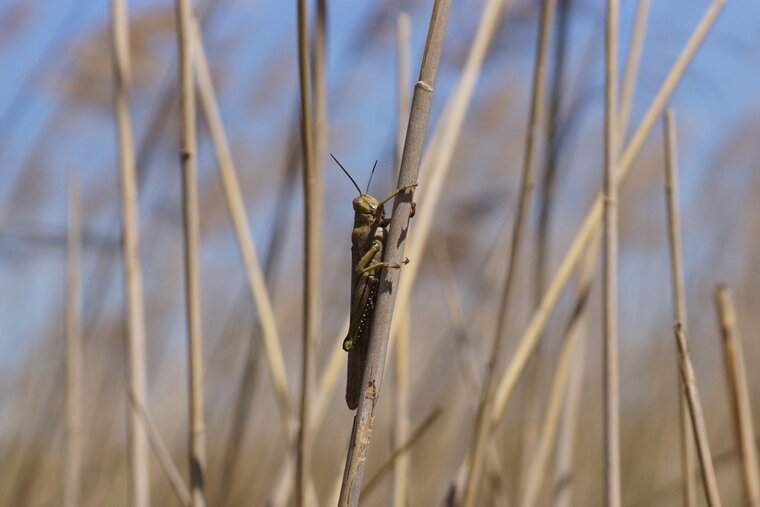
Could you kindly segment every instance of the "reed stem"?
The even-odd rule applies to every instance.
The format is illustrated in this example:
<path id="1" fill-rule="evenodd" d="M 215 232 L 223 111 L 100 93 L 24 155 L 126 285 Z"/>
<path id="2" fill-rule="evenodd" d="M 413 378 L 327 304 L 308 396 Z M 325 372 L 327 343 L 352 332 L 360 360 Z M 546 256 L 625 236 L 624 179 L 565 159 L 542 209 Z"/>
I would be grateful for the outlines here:
<path id="1" fill-rule="evenodd" d="M 341 489 L 339 505 L 355 507 L 359 500 L 363 475 L 374 421 L 376 405 L 379 397 L 385 364 L 394 305 L 397 296 L 400 270 L 391 269 L 382 271 L 378 292 L 378 296 L 371 329 L 369 347 L 359 402 L 352 431 Z M 451 3 L 450 0 L 436 0 L 433 6 L 419 78 L 415 86 L 398 180 L 397 189 L 417 182 L 430 115 L 433 95 Z M 383 261 L 394 264 L 400 264 L 403 258 L 412 205 L 412 190 L 398 195 L 394 200 Z"/>
<path id="2" fill-rule="evenodd" d="M 205 482 L 206 454 L 204 411 L 204 373 L 201 313 L 199 204 L 197 180 L 196 104 L 194 80 L 194 69 L 193 14 L 190 0 L 176 0 L 176 20 L 180 58 L 179 72 L 180 76 L 180 103 L 181 115 L 180 156 L 182 176 L 182 187 L 184 242 L 185 296 L 188 342 L 189 409 L 190 425 L 189 446 L 191 503 L 192 507 L 204 507 L 206 502 Z"/>
<path id="3" fill-rule="evenodd" d="M 127 391 L 143 406 L 147 406 L 146 339 L 142 269 L 140 258 L 140 235 L 139 230 L 137 172 L 132 123 L 129 106 L 129 98 L 131 82 L 130 43 L 127 5 L 125 0 L 112 0 L 113 53 L 116 90 L 115 100 L 119 145 L 119 163 L 122 218 L 122 255 L 126 294 L 127 328 Z M 128 405 L 129 493 L 132 507 L 148 507 L 150 503 L 150 481 L 149 452 L 147 436 L 134 410 Z"/>

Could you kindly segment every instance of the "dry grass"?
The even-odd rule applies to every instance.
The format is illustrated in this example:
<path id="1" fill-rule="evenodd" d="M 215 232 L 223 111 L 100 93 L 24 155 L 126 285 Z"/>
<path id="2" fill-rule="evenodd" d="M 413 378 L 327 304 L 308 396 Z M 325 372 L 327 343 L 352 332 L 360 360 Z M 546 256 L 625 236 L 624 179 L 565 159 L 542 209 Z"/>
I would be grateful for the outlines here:
<path id="1" fill-rule="evenodd" d="M 687 3 L 621 3 L 619 37 L 615 1 L 610 1 L 608 41 L 603 45 L 606 3 L 482 1 L 477 7 L 445 2 L 410 4 L 337 5 L 323 0 L 265 8 L 214 0 L 145 6 L 113 0 L 111 13 L 54 6 L 19 17 L 12 6 L 0 7 L 0 20 L 18 32 L 0 59 L 28 60 L 0 91 L 0 122 L 9 133 L 0 141 L 0 323 L 0 452 L 0 507 L 23 505 L 400 505 L 643 506 L 758 505 L 757 413 L 760 349 L 756 341 L 758 190 L 755 111 L 760 97 L 741 85 L 757 54 L 737 18 L 750 19 L 758 8 L 738 5 L 707 38 L 725 2 L 714 0 L 703 16 Z M 394 205 L 384 261 L 411 263 L 383 273 L 362 400 L 354 421 L 342 398 L 349 288 L 350 189 L 342 175 L 324 161 L 329 150 L 348 160 L 356 180 L 365 182 L 372 160 L 380 160 L 371 193 L 384 196 L 396 186 L 415 182 L 416 216 L 410 220 L 412 192 L 404 192 Z M 666 129 L 667 200 L 662 200 L 662 143 L 648 138 L 670 104 L 678 106 L 682 129 L 677 149 L 672 115 Z M 76 166 L 80 184 L 67 187 L 60 166 Z M 411 67 L 423 68 L 412 99 Z M 717 308 L 722 340 L 716 339 L 713 307 Z M 733 288 L 712 292 L 719 277 Z"/>
<path id="2" fill-rule="evenodd" d="M 194 507 L 206 506 L 206 439 L 204 389 L 204 369 L 201 312 L 200 258 L 200 211 L 198 191 L 197 162 L 196 95 L 194 73 L 196 44 L 194 39 L 192 5 L 189 0 L 176 0 L 176 24 L 179 50 L 180 106 L 181 113 L 180 130 L 180 156 L 182 180 L 182 202 L 184 234 L 185 304 L 188 343 L 189 433 L 190 479 L 191 504 Z"/>

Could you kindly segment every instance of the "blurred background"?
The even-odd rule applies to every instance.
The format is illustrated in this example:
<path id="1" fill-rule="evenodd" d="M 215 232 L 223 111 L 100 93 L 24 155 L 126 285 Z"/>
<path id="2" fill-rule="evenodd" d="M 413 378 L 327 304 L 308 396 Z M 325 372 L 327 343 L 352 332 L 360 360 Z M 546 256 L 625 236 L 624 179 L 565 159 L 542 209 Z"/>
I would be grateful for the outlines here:
<path id="1" fill-rule="evenodd" d="M 109 2 L 3 0 L 0 9 L 0 297 L 0 506 L 60 505 L 64 468 L 67 183 L 70 170 L 80 174 L 82 223 L 82 505 L 127 505 L 127 398 L 125 392 L 125 292 L 120 243 L 121 217 Z M 410 423 L 414 429 L 439 407 L 443 409 L 410 450 L 409 505 L 440 505 L 471 441 L 475 402 L 459 357 L 464 343 L 482 378 L 492 337 L 519 189 L 539 17 L 539 1 L 508 0 L 482 69 L 434 219 L 433 231 L 422 256 L 410 303 Z M 740 505 L 742 492 L 713 287 L 721 281 L 734 291 L 755 417 L 760 416 L 759 276 L 760 268 L 760 146 L 760 4 L 745 0 L 729 1 L 670 101 L 677 112 L 685 273 L 691 349 L 713 451 L 724 505 Z M 303 219 L 295 1 L 198 0 L 194 3 L 255 242 L 275 310 L 292 401 L 299 397 L 302 300 Z M 258 322 L 218 174 L 216 158 L 204 119 L 198 114 L 202 305 L 208 459 L 208 505 L 266 505 L 290 451 L 277 407 Z M 147 337 L 148 410 L 182 474 L 187 477 L 187 351 L 184 309 L 177 47 L 173 1 L 132 0 L 129 4 L 132 70 L 131 110 L 134 122 Z M 657 124 L 620 193 L 620 307 L 623 487 L 624 505 L 680 505 L 677 377 L 666 222 L 663 135 Z M 604 3 L 597 0 L 560 0 L 550 55 L 547 109 L 536 189 L 502 361 L 512 353 L 541 291 L 556 269 L 601 184 L 603 160 Z M 404 10 L 411 18 L 411 92 L 421 61 L 432 1 L 343 1 L 328 3 L 327 27 L 328 147 L 363 187 L 375 159 L 379 161 L 370 193 L 384 197 L 394 188 L 397 85 L 396 17 Z M 525 436 L 539 425 L 575 293 L 572 281 L 553 313 L 535 360 L 493 441 L 505 469 L 484 484 L 483 504 L 501 505 L 520 488 Z M 349 304 L 350 236 L 355 188 L 325 156 L 322 275 L 322 321 L 315 361 L 318 377 L 338 343 Z M 602 504 L 600 290 L 594 284 L 583 333 L 587 335 L 573 467 L 574 505 Z M 709 1 L 652 2 L 628 133 L 634 130 Z M 312 470 L 318 501 L 327 505 L 342 469 L 353 416 L 344 404 L 342 369 L 336 386 L 327 393 L 326 418 L 315 430 Z M 433 105 L 431 133 L 458 81 L 478 26 L 483 1 L 469 0 L 453 4 Z M 393 451 L 393 360 L 379 404 L 366 478 L 372 477 Z M 151 455 L 151 495 L 155 505 L 179 505 L 156 459 Z M 621 68 L 629 48 L 638 2 L 623 1 L 621 15 Z M 387 473 L 361 503 L 387 506 L 393 481 Z M 550 470 L 539 503 L 549 506 L 556 488 Z"/>

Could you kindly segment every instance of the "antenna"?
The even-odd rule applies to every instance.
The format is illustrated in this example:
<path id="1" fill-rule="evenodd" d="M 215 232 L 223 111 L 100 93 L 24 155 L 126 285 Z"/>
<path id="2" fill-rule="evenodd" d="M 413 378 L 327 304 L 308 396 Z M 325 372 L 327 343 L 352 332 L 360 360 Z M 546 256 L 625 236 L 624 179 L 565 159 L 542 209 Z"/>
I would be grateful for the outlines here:
<path id="1" fill-rule="evenodd" d="M 348 177 L 353 184 L 356 188 L 360 195 L 362 195 L 362 193 L 358 185 L 348 172 L 332 153 L 330 153 L 330 155 Z"/>
<path id="2" fill-rule="evenodd" d="M 367 189 L 365 193 L 368 194 L 372 178 L 374 174 L 378 161 L 376 160 L 373 166 L 369 179 L 367 186 Z"/>

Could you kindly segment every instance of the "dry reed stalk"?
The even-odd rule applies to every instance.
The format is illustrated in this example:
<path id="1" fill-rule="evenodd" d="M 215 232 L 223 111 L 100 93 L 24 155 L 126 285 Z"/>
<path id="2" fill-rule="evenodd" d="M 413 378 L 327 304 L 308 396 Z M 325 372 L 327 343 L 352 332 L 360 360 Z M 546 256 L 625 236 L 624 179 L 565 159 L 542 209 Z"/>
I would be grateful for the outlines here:
<path id="1" fill-rule="evenodd" d="M 122 253 L 127 305 L 127 389 L 143 406 L 147 406 L 147 390 L 145 346 L 146 337 L 142 271 L 139 252 L 139 228 L 136 165 L 132 122 L 129 109 L 129 97 L 131 82 L 131 73 L 128 16 L 126 0 L 112 0 L 112 26 L 114 70 L 116 88 L 115 105 L 118 127 L 121 202 L 122 212 Z M 136 507 L 146 507 L 150 505 L 150 480 L 149 453 L 147 437 L 137 415 L 130 408 L 128 417 L 129 489 L 131 504 Z"/>
<path id="2" fill-rule="evenodd" d="M 666 202 L 668 214 L 668 231 L 672 276 L 673 306 L 674 320 L 681 323 L 685 332 L 688 328 L 687 323 L 686 302 L 682 261 L 681 233 L 679 213 L 678 194 L 678 181 L 677 142 L 675 116 L 674 112 L 670 107 L 665 114 L 665 134 L 666 162 L 665 166 L 666 178 Z M 694 438 L 688 413 L 687 399 L 681 395 L 685 386 L 679 373 L 677 381 L 679 388 L 679 407 L 683 496 L 682 500 L 684 507 L 693 507 L 696 503 L 696 487 L 694 475 Z"/>
<path id="3" fill-rule="evenodd" d="M 381 272 L 376 306 L 373 319 L 362 387 L 351 436 L 341 490 L 339 505 L 355 507 L 358 503 L 375 414 L 375 408 L 379 397 L 386 357 L 390 330 L 400 273 L 398 269 L 390 269 Z M 429 120 L 434 88 L 451 4 L 450 0 L 436 0 L 433 6 L 420 72 L 414 91 L 397 186 L 398 188 L 416 183 L 418 177 Z M 413 191 L 407 191 L 398 195 L 394 200 L 383 261 L 398 264 L 402 261 L 411 212 Z"/>
<path id="4" fill-rule="evenodd" d="M 395 465 L 398 461 L 408 455 L 411 449 L 432 426 L 433 424 L 443 412 L 443 407 L 439 405 L 432 410 L 414 430 L 411 434 L 406 437 L 400 444 L 396 446 L 390 457 L 379 467 L 375 473 L 366 483 L 362 491 L 362 496 L 368 497 L 375 488 L 388 473 L 393 469 L 395 470 Z M 400 505 L 410 505 L 408 501 Z"/>
<path id="5" fill-rule="evenodd" d="M 410 387 L 410 352 L 409 348 L 410 338 L 410 326 L 408 312 L 404 317 L 403 324 L 400 331 L 395 352 L 395 390 L 393 402 L 394 406 L 394 416 L 392 438 L 393 447 L 398 448 L 408 440 L 410 430 L 409 411 Z M 409 494 L 409 480 L 410 462 L 409 455 L 405 453 L 393 462 L 393 507 L 402 507 L 408 505 Z"/>
<path id="6" fill-rule="evenodd" d="M 190 491 L 182 477 L 162 439 L 156 426 L 146 409 L 130 393 L 129 400 L 130 404 L 130 408 L 136 412 L 147 434 L 151 446 L 170 484 L 182 506 L 190 506 L 192 501 Z"/>
<path id="7" fill-rule="evenodd" d="M 218 104 L 210 70 L 198 26 L 194 23 L 194 37 L 196 42 L 195 65 L 200 102 L 208 127 L 217 158 L 219 172 L 225 197 L 243 261 L 252 298 L 258 310 L 262 336 L 266 352 L 281 418 L 289 439 L 295 439 L 296 425 L 289 395 L 286 369 L 272 303 L 251 233 L 243 196 Z"/>
<path id="8" fill-rule="evenodd" d="M 313 110 L 314 121 L 312 170 L 314 171 L 314 181 L 312 214 L 316 215 L 313 219 L 321 225 L 324 206 L 324 165 L 327 157 L 329 132 L 328 107 L 327 60 L 327 0 L 316 0 L 316 13 L 314 26 L 312 78 Z M 318 297 L 316 301 L 317 308 L 313 310 L 314 328 L 312 347 L 316 347 L 321 337 L 320 301 Z M 321 262 L 321 250 L 318 243 L 321 234 L 316 237 L 316 249 L 313 258 L 313 264 L 316 268 L 313 285 L 321 288 L 320 270 Z M 319 290 L 315 289 L 315 294 L 319 295 Z"/>
<path id="9" fill-rule="evenodd" d="M 81 479 L 81 369 L 82 343 L 81 320 L 81 248 L 82 228 L 79 172 L 71 169 L 68 175 L 68 223 L 67 246 L 67 285 L 66 308 L 66 365 L 65 369 L 66 379 L 66 444 L 63 507 L 76 507 L 80 505 Z"/>
<path id="10" fill-rule="evenodd" d="M 755 445 L 754 428 L 742 344 L 738 330 L 735 308 L 731 291 L 722 284 L 715 287 L 715 301 L 722 335 L 728 381 L 734 418 L 737 442 L 740 452 L 745 504 L 748 507 L 760 507 L 760 471 L 758 465 L 757 449 Z"/>
<path id="11" fill-rule="evenodd" d="M 297 506 L 305 505 L 311 452 L 310 433 L 310 423 L 312 368 L 312 351 L 319 330 L 319 282 L 321 214 L 319 192 L 319 175 L 314 162 L 315 149 L 314 145 L 313 116 L 310 77 L 308 15 L 306 0 L 297 0 L 298 36 L 298 64 L 301 106 L 300 122 L 302 157 L 304 168 L 303 181 L 304 203 L 304 271 L 303 294 L 303 329 L 301 393 L 297 447 L 295 497 Z"/>
<path id="12" fill-rule="evenodd" d="M 589 247 L 578 276 L 578 292 L 573 313 L 567 327 L 562 347 L 555 371 L 543 424 L 530 463 L 523 496 L 520 505 L 524 507 L 531 507 L 537 503 L 541 488 L 551 456 L 558 430 L 563 403 L 568 397 L 567 393 L 577 365 L 577 358 L 585 349 L 585 336 L 582 332 L 581 324 L 589 298 L 599 251 L 599 240 L 594 240 Z"/>
<path id="13" fill-rule="evenodd" d="M 482 470 L 482 455 L 490 430 L 489 417 L 496 377 L 497 367 L 504 341 L 503 337 L 511 304 L 511 296 L 532 199 L 536 167 L 539 156 L 539 140 L 546 99 L 545 95 L 546 73 L 551 37 L 556 6 L 556 0 L 546 0 L 542 3 L 540 27 L 537 46 L 532 89 L 530 115 L 528 122 L 521 185 L 518 201 L 517 213 L 513 227 L 511 248 L 507 264 L 507 271 L 499 306 L 499 311 L 487 367 L 486 375 L 479 399 L 476 427 L 469 459 L 469 473 L 466 485 L 463 506 L 473 507 L 477 502 Z"/>
<path id="14" fill-rule="evenodd" d="M 604 156 L 605 162 L 603 190 L 604 213 L 603 218 L 604 227 L 603 242 L 603 365 L 604 463 L 604 506 L 609 507 L 621 507 L 621 501 L 619 365 L 618 342 L 618 195 L 615 176 L 618 171 L 615 165 L 619 159 L 618 85 L 619 0 L 607 0 L 606 25 L 605 104 L 605 137 Z"/>
<path id="15" fill-rule="evenodd" d="M 524 331 L 516 350 L 501 378 L 491 416 L 492 425 L 496 425 L 502 417 L 516 385 L 529 360 L 546 325 L 555 305 L 592 235 L 600 224 L 603 210 L 603 199 L 601 195 L 597 195 L 577 234 L 572 241 L 555 274 L 544 293 L 540 305 L 535 311 Z M 634 160 L 640 151 L 654 124 L 694 55 L 715 21 L 726 0 L 714 0 L 677 59 L 619 160 L 615 183 L 618 187 L 627 174 Z"/>
<path id="16" fill-rule="evenodd" d="M 709 507 L 721 507 L 715 472 L 710 450 L 704 415 L 696 382 L 693 366 L 690 358 L 686 335 L 681 323 L 677 321 L 674 326 L 674 333 L 678 347 L 680 372 L 684 382 L 684 391 L 688 401 L 689 411 L 696 440 L 696 445 L 706 500 Z"/>
<path id="17" fill-rule="evenodd" d="M 411 78 L 411 21 L 408 13 L 401 11 L 397 17 L 397 73 L 397 111 L 396 140 L 394 165 L 395 169 L 393 173 L 396 178 L 400 168 L 410 108 L 410 99 L 409 86 Z"/>
<path id="18" fill-rule="evenodd" d="M 203 385 L 204 381 L 201 314 L 201 294 L 199 264 L 199 211 L 197 181 L 196 136 L 196 114 L 195 91 L 193 74 L 194 68 L 193 15 L 190 0 L 176 0 L 176 20 L 180 60 L 179 71 L 180 76 L 181 142 L 180 154 L 182 179 L 185 273 L 185 296 L 188 339 L 188 354 L 190 435 L 189 443 L 191 503 L 193 507 L 205 506 L 205 480 L 206 450 L 204 416 L 204 398 Z"/>
<path id="19" fill-rule="evenodd" d="M 394 175 L 400 168 L 409 113 L 409 85 L 411 73 L 410 64 L 411 57 L 410 38 L 411 23 L 407 12 L 400 12 L 397 17 L 397 123 Z M 409 409 L 410 387 L 409 355 L 410 331 L 410 319 L 408 313 L 404 315 L 395 356 L 395 394 L 393 398 L 394 408 L 393 447 L 398 448 L 408 440 L 410 430 Z M 404 453 L 392 462 L 393 474 L 393 507 L 403 507 L 408 505 L 410 460 L 408 453 Z"/>
<path id="20" fill-rule="evenodd" d="M 549 253 L 549 230 L 552 206 L 554 202 L 560 152 L 568 129 L 569 118 L 564 120 L 560 114 L 562 110 L 566 77 L 567 42 L 569 37 L 568 29 L 572 4 L 569 0 L 559 0 L 557 7 L 557 25 L 552 54 L 552 61 L 550 66 L 549 103 L 547 109 L 546 132 L 547 146 L 543 172 L 539 185 L 541 189 L 539 208 L 537 214 L 536 253 L 535 270 L 533 276 L 533 285 L 535 305 L 539 303 L 545 283 Z"/>
<path id="21" fill-rule="evenodd" d="M 634 100 L 636 85 L 647 28 L 651 0 L 639 0 L 637 6 L 636 18 L 627 58 L 626 66 L 621 93 L 621 97 L 619 117 L 619 134 L 620 142 L 623 142 L 626 136 Z"/>

